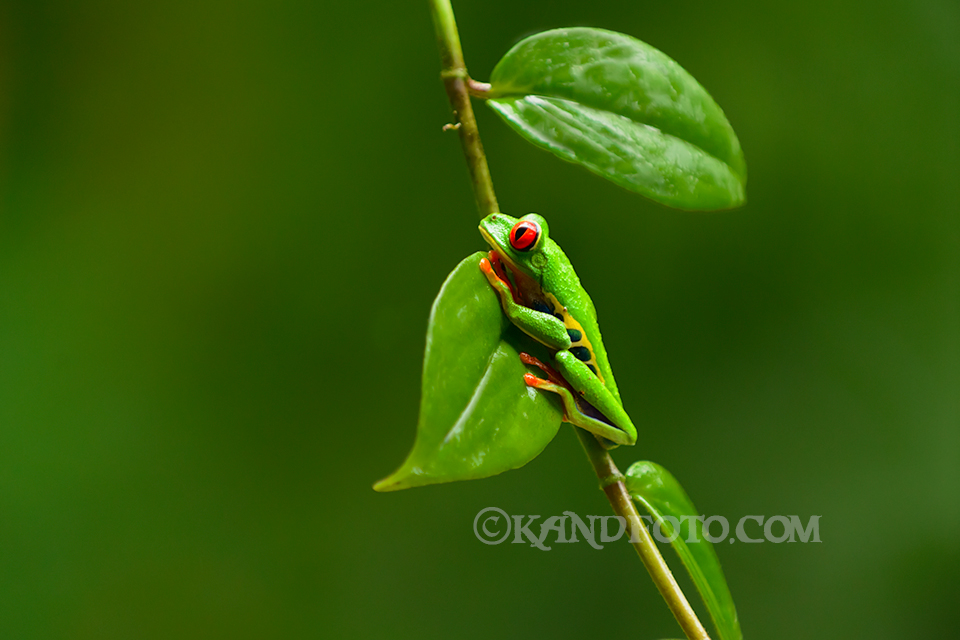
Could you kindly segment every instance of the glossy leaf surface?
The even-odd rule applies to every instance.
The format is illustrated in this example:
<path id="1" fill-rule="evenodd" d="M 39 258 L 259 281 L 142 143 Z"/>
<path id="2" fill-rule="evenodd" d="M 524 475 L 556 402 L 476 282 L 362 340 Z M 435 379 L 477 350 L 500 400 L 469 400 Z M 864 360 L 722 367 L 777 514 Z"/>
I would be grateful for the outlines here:
<path id="1" fill-rule="evenodd" d="M 553 29 L 522 40 L 505 55 L 492 72 L 489 105 L 526 139 L 564 159 L 579 164 L 624 187 L 666 205 L 690 210 L 711 210 L 739 206 L 745 199 L 746 166 L 738 139 L 720 107 L 690 74 L 660 51 L 626 34 L 591 28 Z"/>
<path id="2" fill-rule="evenodd" d="M 742 635 L 736 610 L 713 544 L 704 538 L 702 520 L 682 517 L 701 515 L 674 476 L 658 464 L 646 460 L 632 464 L 626 473 L 626 487 L 634 500 L 660 522 L 662 535 L 667 539 L 675 534 L 674 523 L 664 517 L 671 517 L 679 521 L 679 534 L 672 544 L 691 577 L 707 607 L 721 640 L 742 640 Z"/>
<path id="3" fill-rule="evenodd" d="M 377 491 L 390 491 L 431 484 L 487 477 L 522 466 L 537 456 L 556 434 L 561 423 L 562 411 L 552 398 L 529 387 L 522 381 L 527 368 L 519 359 L 519 351 L 538 352 L 538 345 L 514 327 L 503 314 L 498 298 L 480 271 L 478 262 L 486 254 L 479 252 L 463 260 L 446 279 L 431 309 L 424 360 L 420 413 L 414 447 L 400 469 L 374 486 Z"/>

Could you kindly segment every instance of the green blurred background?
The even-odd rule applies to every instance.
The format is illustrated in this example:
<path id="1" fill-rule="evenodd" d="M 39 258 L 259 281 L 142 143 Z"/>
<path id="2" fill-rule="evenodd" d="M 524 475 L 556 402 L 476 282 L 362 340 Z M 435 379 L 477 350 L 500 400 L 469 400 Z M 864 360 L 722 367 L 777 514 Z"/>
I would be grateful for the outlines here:
<path id="1" fill-rule="evenodd" d="M 449 119 L 426 2 L 58 2 L 5 0 L 0 6 L 0 635 L 4 638 L 391 638 L 662 637 L 680 633 L 629 545 L 557 545 L 549 554 L 521 545 L 484 546 L 473 537 L 472 518 L 485 506 L 515 514 L 610 513 L 569 427 L 527 467 L 491 479 L 380 495 L 369 487 L 399 464 L 413 442 L 424 334 L 430 304 L 449 269 L 483 245 L 458 143 L 439 129 Z M 530 147 L 478 103 L 477 111 L 501 205 L 509 213 L 543 212 L 594 299 L 621 391 L 641 434 L 637 447 L 614 452 L 621 466 L 648 457 L 672 470 L 707 514 L 821 515 L 821 544 L 726 545 L 718 549 L 748 638 L 957 638 L 960 614 L 960 5 L 955 1 L 670 2 L 455 1 L 468 66 L 479 80 L 522 35 L 554 26 L 591 25 L 631 33 L 670 54 L 710 90 L 738 131 L 750 169 L 747 207 L 722 214 L 674 213 Z"/>

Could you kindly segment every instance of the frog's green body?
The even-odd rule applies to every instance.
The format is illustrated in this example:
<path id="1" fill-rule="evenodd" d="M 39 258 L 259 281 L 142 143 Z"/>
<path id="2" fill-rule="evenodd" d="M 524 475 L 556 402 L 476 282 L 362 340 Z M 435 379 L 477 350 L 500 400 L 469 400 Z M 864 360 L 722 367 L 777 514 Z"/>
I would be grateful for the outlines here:
<path id="1" fill-rule="evenodd" d="M 506 316 L 519 328 L 554 352 L 554 363 L 560 374 L 526 356 L 530 361 L 547 371 L 551 379 L 546 381 L 530 374 L 524 378 L 532 386 L 559 394 L 563 402 L 566 420 L 597 435 L 608 446 L 636 443 L 636 429 L 624 410 L 602 341 L 593 302 L 582 286 L 569 260 L 557 244 L 550 238 L 546 221 L 536 213 L 517 219 L 497 212 L 488 216 L 480 224 L 481 233 L 493 249 L 490 261 L 483 259 L 479 265 L 500 297 Z M 509 276 L 497 263 L 501 260 L 509 271 Z"/>

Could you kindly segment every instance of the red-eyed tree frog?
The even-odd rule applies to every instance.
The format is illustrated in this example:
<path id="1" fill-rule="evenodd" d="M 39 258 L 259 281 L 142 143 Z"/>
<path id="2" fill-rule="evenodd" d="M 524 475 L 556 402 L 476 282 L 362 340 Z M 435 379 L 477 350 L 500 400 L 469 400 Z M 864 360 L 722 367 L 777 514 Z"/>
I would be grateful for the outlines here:
<path id="1" fill-rule="evenodd" d="M 529 373 L 523 377 L 527 385 L 559 395 L 564 409 L 564 420 L 595 434 L 607 448 L 635 444 L 637 436 L 636 428 L 624 409 L 602 341 L 594 305 L 565 254 L 550 237 L 546 220 L 538 214 L 529 214 L 519 219 L 495 212 L 482 219 L 480 232 L 492 248 L 487 257 L 480 260 L 479 267 L 499 297 L 505 314 L 513 324 L 552 352 L 555 369 L 524 353 L 520 357 L 527 364 L 537 366 L 549 376 L 546 380 Z"/>

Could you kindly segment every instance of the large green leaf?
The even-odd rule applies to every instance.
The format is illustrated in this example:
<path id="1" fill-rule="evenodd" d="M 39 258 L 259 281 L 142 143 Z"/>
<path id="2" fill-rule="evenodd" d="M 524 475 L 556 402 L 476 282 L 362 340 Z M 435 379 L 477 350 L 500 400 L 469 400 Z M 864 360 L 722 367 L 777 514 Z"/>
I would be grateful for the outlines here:
<path id="1" fill-rule="evenodd" d="M 688 518 L 682 516 L 700 516 L 690 499 L 672 474 L 658 464 L 647 461 L 633 463 L 626 473 L 626 486 L 633 499 L 654 517 L 659 522 L 663 536 L 669 539 L 676 531 L 672 522 L 664 517 L 671 517 L 679 520 L 679 535 L 671 543 L 690 575 L 707 607 L 721 640 L 742 640 L 742 635 L 734 603 L 712 543 L 704 539 L 702 519 Z"/>
<path id="2" fill-rule="evenodd" d="M 487 477 L 522 466 L 538 455 L 558 431 L 563 413 L 554 399 L 527 386 L 522 379 L 528 368 L 519 359 L 520 351 L 539 352 L 538 346 L 509 322 L 502 312 L 498 298 L 479 269 L 479 261 L 486 254 L 478 252 L 463 260 L 448 277 L 434 302 L 429 321 L 423 371 L 420 413 L 414 447 L 399 470 L 373 486 L 378 491 L 390 491 L 431 484 Z"/>
<path id="3" fill-rule="evenodd" d="M 738 206 L 745 201 L 746 166 L 738 139 L 722 110 L 705 90 L 689 73 L 660 51 L 626 34 L 591 28 L 572 28 L 547 31 L 522 40 L 503 57 L 492 73 L 489 105 L 526 139 L 564 159 L 581 165 L 618 184 L 668 206 L 693 210 L 712 210 Z"/>

